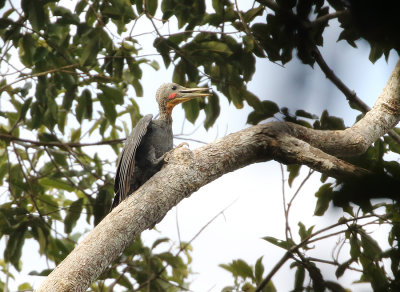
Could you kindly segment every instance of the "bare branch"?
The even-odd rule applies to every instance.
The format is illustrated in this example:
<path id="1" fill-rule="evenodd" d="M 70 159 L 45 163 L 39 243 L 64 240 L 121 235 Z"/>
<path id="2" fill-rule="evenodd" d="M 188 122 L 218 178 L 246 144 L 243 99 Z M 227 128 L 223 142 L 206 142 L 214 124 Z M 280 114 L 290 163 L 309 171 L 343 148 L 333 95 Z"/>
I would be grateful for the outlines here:
<path id="1" fill-rule="evenodd" d="M 347 10 L 343 10 L 339 11 L 335 11 L 334 13 L 328 14 L 325 15 L 317 18 L 308 25 L 310 27 L 312 27 L 328 21 L 332 19 L 334 19 L 344 15 L 349 14 L 349 11 Z"/>
<path id="2" fill-rule="evenodd" d="M 38 146 L 57 147 L 62 148 L 73 147 L 71 148 L 80 147 L 94 146 L 107 145 L 112 145 L 120 143 L 124 141 L 126 139 L 119 139 L 103 141 L 96 142 L 90 143 L 62 142 L 47 142 L 37 141 L 16 137 L 9 134 L 4 133 L 0 133 L 0 140 L 9 141 L 13 141 L 17 143 L 20 142 L 24 143 L 28 143 L 32 145 Z M 24 144 L 24 146 L 29 147 L 29 145 Z"/>

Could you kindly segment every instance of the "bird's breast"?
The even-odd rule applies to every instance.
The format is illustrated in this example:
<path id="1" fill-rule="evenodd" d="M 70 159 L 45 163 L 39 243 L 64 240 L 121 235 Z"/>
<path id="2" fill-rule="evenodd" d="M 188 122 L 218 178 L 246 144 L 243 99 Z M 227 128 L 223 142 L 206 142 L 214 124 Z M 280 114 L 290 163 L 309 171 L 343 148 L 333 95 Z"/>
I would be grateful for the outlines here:
<path id="1" fill-rule="evenodd" d="M 152 147 L 155 153 L 156 159 L 173 148 L 173 137 L 172 128 L 171 124 L 161 122 L 158 120 L 152 120 L 149 125 L 148 130 L 146 134 L 143 138 L 143 146 L 141 150 L 150 151 Z"/>

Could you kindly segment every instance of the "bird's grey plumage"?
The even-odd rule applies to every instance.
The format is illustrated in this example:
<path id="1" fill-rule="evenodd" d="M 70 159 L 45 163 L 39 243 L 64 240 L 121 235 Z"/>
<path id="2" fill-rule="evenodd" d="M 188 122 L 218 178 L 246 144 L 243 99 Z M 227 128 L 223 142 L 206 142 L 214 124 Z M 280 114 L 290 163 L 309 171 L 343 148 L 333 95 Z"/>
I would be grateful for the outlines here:
<path id="1" fill-rule="evenodd" d="M 147 133 L 148 126 L 151 121 L 153 116 L 150 114 L 139 120 L 139 121 L 126 140 L 126 142 L 122 152 L 119 158 L 117 170 L 114 187 L 114 191 L 116 195 L 114 200 L 113 207 L 114 207 L 127 196 L 130 188 L 130 180 L 134 173 L 135 163 L 135 157 L 137 149 L 139 146 L 143 136 Z"/>
<path id="2" fill-rule="evenodd" d="M 152 176 L 161 169 L 165 153 L 173 148 L 172 118 L 171 116 L 172 108 L 177 104 L 196 97 L 208 96 L 210 93 L 200 93 L 208 88 L 186 88 L 174 83 L 165 83 L 157 91 L 156 97 L 159 107 L 160 115 L 159 119 L 153 120 L 151 115 L 144 116 L 137 124 L 127 139 L 119 160 L 114 185 L 115 196 L 112 208 L 116 206 L 129 195 L 136 190 L 142 185 Z"/>
<path id="3" fill-rule="evenodd" d="M 159 159 L 165 153 L 173 148 L 172 124 L 161 120 L 152 120 L 151 114 L 142 118 L 137 124 L 127 139 L 118 164 L 114 187 L 115 197 L 112 208 L 119 204 L 119 202 L 123 200 L 131 193 L 137 189 L 149 179 L 155 173 L 160 170 L 162 163 Z"/>

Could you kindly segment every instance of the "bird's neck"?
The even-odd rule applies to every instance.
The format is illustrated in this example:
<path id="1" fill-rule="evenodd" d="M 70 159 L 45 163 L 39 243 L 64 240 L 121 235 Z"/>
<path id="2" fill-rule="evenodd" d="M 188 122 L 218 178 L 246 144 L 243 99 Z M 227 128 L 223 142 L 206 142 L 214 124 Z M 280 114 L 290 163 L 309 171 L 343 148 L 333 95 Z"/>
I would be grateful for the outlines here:
<path id="1" fill-rule="evenodd" d="M 165 111 L 161 111 L 163 112 L 160 112 L 159 120 L 162 120 L 170 124 L 172 124 L 172 115 L 169 113 Z"/>

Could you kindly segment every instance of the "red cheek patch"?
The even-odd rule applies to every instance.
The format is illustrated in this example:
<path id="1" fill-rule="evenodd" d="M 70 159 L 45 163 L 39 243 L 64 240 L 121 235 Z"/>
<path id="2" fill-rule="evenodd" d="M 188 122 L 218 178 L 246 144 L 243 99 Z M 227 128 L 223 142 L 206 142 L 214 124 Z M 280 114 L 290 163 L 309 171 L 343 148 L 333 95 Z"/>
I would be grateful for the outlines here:
<path id="1" fill-rule="evenodd" d="M 176 97 L 177 93 L 171 93 L 168 97 L 169 100 L 174 99 Z"/>

